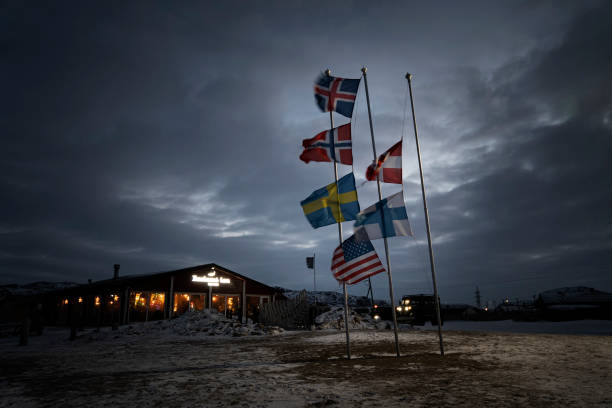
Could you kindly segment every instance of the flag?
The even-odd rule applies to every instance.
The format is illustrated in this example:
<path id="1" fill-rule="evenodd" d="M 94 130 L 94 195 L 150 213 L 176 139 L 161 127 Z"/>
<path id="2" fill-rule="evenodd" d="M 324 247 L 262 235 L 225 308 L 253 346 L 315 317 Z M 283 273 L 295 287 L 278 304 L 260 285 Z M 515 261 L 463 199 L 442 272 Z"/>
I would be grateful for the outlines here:
<path id="1" fill-rule="evenodd" d="M 338 180 L 337 186 L 335 182 L 313 192 L 311 195 L 301 202 L 305 216 L 313 227 L 317 228 L 335 223 L 356 219 L 357 214 L 360 210 L 353 173 L 350 173 Z"/>
<path id="2" fill-rule="evenodd" d="M 306 257 L 306 260 L 307 268 L 312 269 L 314 269 L 314 257 Z"/>
<path id="3" fill-rule="evenodd" d="M 300 156 L 300 159 L 307 163 L 310 161 L 327 162 L 333 161 L 348 165 L 353 165 L 351 134 L 351 123 L 322 132 L 310 139 L 304 139 L 303 144 L 304 150 Z"/>
<path id="4" fill-rule="evenodd" d="M 314 87 L 316 103 L 323 112 L 335 111 L 343 116 L 351 118 L 357 93 L 359 87 L 360 79 L 348 79 L 333 77 L 322 73 L 317 79 Z"/>
<path id="5" fill-rule="evenodd" d="M 357 215 L 357 220 L 354 225 L 355 229 L 355 234 L 364 229 L 370 239 L 376 239 L 397 236 L 413 236 L 407 215 L 403 198 L 403 192 L 399 192 L 378 202 L 364 210 Z"/>
<path id="6" fill-rule="evenodd" d="M 371 276 L 386 271 L 376 253 L 372 244 L 369 239 L 364 239 L 356 240 L 354 234 L 335 249 L 333 256 L 331 268 L 333 276 L 336 280 L 350 284 L 355 284 Z"/>
<path id="7" fill-rule="evenodd" d="M 379 156 L 377 162 L 371 164 L 366 171 L 366 179 L 372 181 L 376 180 L 380 171 L 380 182 L 402 184 L 402 141 L 400 141 L 387 150 L 386 152 Z"/>

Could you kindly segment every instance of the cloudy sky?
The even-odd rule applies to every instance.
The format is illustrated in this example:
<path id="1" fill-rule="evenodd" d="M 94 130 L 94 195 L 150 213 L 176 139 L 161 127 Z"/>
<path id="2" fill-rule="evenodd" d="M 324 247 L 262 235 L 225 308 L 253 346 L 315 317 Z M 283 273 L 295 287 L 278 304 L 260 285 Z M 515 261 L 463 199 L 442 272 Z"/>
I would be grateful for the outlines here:
<path id="1" fill-rule="evenodd" d="M 380 153 L 404 136 L 404 196 L 416 238 L 398 237 L 389 239 L 395 295 L 432 291 L 416 155 L 405 74 L 411 71 L 440 292 L 443 302 L 474 302 L 474 290 L 479 285 L 483 299 L 528 298 L 545 289 L 579 285 L 612 291 L 612 7 L 609 2 L 518 1 L 446 2 L 278 2 L 40 2 L 8 2 L 0 10 L 1 129 L 0 162 L 0 284 L 42 280 L 83 282 L 111 277 L 113 263 L 121 264 L 121 274 L 148 273 L 213 262 L 266 283 L 295 289 L 312 288 L 312 271 L 306 270 L 304 258 L 316 253 L 317 289 L 339 290 L 329 271 L 331 254 L 339 242 L 335 225 L 312 230 L 298 203 L 316 189 L 334 181 L 330 163 L 302 163 L 298 158 L 303 140 L 329 127 L 329 117 L 314 106 L 313 81 L 327 67 L 337 76 L 357 78 L 363 65 L 367 67 L 377 148 Z M 372 156 L 365 93 L 361 86 L 353 119 L 355 174 L 360 185 Z M 374 182 L 358 187 L 362 209 L 376 201 Z M 388 297 L 387 277 L 381 274 L 372 279 L 376 298 Z M 368 287 L 361 283 L 349 289 L 350 294 L 365 295 Z M 398 191 L 399 185 L 382 185 L 385 197 Z M 345 238 L 352 232 L 352 222 L 344 223 Z M 379 240 L 374 244 L 384 261 L 384 248 Z M 336 114 L 336 125 L 349 121 Z M 340 166 L 341 176 L 352 169 Z"/>

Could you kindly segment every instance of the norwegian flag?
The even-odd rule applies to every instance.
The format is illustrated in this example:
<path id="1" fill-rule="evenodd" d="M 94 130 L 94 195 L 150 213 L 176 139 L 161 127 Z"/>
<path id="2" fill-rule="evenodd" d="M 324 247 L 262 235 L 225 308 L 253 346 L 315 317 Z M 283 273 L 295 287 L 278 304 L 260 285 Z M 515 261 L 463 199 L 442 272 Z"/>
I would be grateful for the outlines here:
<path id="1" fill-rule="evenodd" d="M 354 234 L 335 249 L 333 256 L 331 269 L 335 279 L 348 284 L 355 284 L 371 276 L 386 271 L 383 266 L 369 239 L 364 236 L 357 240 Z"/>
<path id="2" fill-rule="evenodd" d="M 359 87 L 360 79 L 346 79 L 329 76 L 325 74 L 321 74 L 317 79 L 314 87 L 316 103 L 323 112 L 334 111 L 346 117 L 351 118 L 357 93 Z"/>
<path id="3" fill-rule="evenodd" d="M 307 163 L 310 161 L 329 162 L 333 161 L 348 165 L 352 165 L 353 161 L 352 155 L 351 124 L 348 124 L 319 133 L 315 137 L 303 140 L 303 144 L 304 150 L 300 156 L 300 159 Z"/>
<path id="4" fill-rule="evenodd" d="M 376 180 L 379 173 L 380 173 L 380 182 L 402 184 L 402 142 L 401 140 L 381 155 L 379 157 L 376 163 L 372 163 L 367 169 L 366 174 L 366 179 L 372 181 Z"/>

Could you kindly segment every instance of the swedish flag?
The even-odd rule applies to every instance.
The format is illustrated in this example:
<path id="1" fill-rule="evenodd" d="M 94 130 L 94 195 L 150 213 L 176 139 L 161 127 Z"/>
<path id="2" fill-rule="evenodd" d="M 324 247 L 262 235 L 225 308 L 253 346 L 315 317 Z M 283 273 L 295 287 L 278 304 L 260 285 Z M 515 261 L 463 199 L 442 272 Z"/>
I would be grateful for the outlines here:
<path id="1" fill-rule="evenodd" d="M 305 215 L 312 226 L 316 228 L 336 223 L 355 219 L 360 210 L 353 172 L 350 173 L 338 180 L 337 187 L 335 182 L 315 191 L 301 203 Z"/>

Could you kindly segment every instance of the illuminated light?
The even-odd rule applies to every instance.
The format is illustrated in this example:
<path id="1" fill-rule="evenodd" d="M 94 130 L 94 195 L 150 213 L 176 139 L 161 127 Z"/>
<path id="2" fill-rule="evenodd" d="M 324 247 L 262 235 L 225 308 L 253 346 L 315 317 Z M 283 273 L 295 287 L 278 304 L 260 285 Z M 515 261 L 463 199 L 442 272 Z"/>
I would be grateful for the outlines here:
<path id="1" fill-rule="evenodd" d="M 111 305 L 113 305 L 114 302 L 112 300 L 108 303 Z"/>
<path id="2" fill-rule="evenodd" d="M 217 300 L 217 296 L 213 296 L 212 299 L 213 302 L 216 302 Z"/>
<path id="3" fill-rule="evenodd" d="M 216 276 L 215 272 L 213 271 L 207 274 L 207 276 L 192 275 L 192 282 L 199 282 L 206 283 L 210 286 L 216 287 L 220 284 L 231 284 L 231 279 Z"/>
<path id="4" fill-rule="evenodd" d="M 113 299 L 114 301 L 118 301 L 119 298 L 118 295 L 113 295 Z"/>
<path id="5" fill-rule="evenodd" d="M 63 304 L 68 304 L 69 303 L 68 299 L 64 299 Z"/>
<path id="6" fill-rule="evenodd" d="M 97 296 L 95 298 L 95 306 L 100 306 L 100 298 L 101 297 Z"/>
<path id="7" fill-rule="evenodd" d="M 136 293 L 138 294 L 135 294 L 135 299 L 137 302 L 140 298 L 140 293 Z"/>
<path id="8" fill-rule="evenodd" d="M 376 320 L 380 319 L 380 317 L 377 313 L 375 316 L 374 314 L 374 319 Z"/>
<path id="9" fill-rule="evenodd" d="M 397 306 L 399 307 L 396 307 L 396 310 L 400 312 L 402 311 L 402 307 L 401 306 Z"/>
<path id="10" fill-rule="evenodd" d="M 378 305 L 375 304 L 374 307 L 375 309 L 378 308 Z"/>
<path id="11" fill-rule="evenodd" d="M 410 300 L 409 299 L 405 299 L 407 300 L 404 300 L 404 304 L 406 305 L 410 304 Z"/>
<path id="12" fill-rule="evenodd" d="M 405 309 L 408 311 L 410 311 L 412 308 L 413 307 L 409 306 Z"/>
<path id="13" fill-rule="evenodd" d="M 81 297 L 78 298 L 78 303 L 82 303 L 83 302 L 83 298 Z"/>

